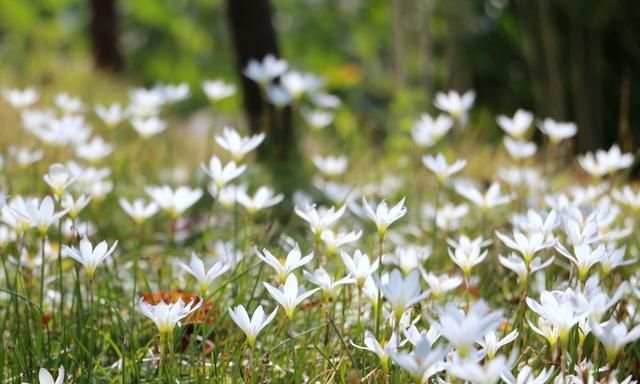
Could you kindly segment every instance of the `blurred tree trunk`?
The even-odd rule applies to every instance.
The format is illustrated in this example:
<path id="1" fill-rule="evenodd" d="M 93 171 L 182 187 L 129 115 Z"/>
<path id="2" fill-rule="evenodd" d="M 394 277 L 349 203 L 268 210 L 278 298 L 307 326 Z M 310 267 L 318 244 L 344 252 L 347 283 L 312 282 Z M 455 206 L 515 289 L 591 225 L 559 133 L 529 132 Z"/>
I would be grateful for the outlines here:
<path id="1" fill-rule="evenodd" d="M 118 43 L 118 16 L 116 4 L 116 0 L 91 0 L 91 20 L 90 29 L 93 48 L 93 58 L 95 67 L 99 69 L 114 72 L 121 71 L 123 62 Z"/>
<path id="2" fill-rule="evenodd" d="M 545 93 L 548 115 L 555 119 L 562 120 L 566 119 L 565 96 L 564 83 L 562 77 L 558 44 L 559 36 L 556 31 L 556 27 L 554 23 L 554 15 L 549 0 L 538 0 L 537 2 L 539 7 L 538 18 L 541 38 L 545 61 L 545 70 L 546 78 Z"/>
<path id="3" fill-rule="evenodd" d="M 403 11 L 402 4 L 404 0 L 391 0 L 392 28 L 392 37 L 394 78 L 394 84 L 396 89 L 400 89 L 404 86 L 406 74 L 405 73 L 405 37 Z"/>
<path id="4" fill-rule="evenodd" d="M 417 21 L 419 61 L 419 74 L 421 82 L 429 98 L 433 93 L 432 71 L 431 62 L 431 32 L 430 27 L 432 7 L 429 3 L 423 2 L 416 2 Z"/>
<path id="5" fill-rule="evenodd" d="M 227 13 L 236 59 L 236 69 L 241 79 L 244 110 L 251 133 L 265 132 L 267 134 L 264 144 L 259 147 L 258 154 L 260 158 L 270 166 L 277 186 L 284 192 L 291 192 L 297 185 L 295 177 L 301 162 L 296 160 L 299 156 L 291 114 L 291 108 L 275 109 L 266 102 L 263 94 L 256 83 L 244 76 L 243 72 L 250 60 L 254 59 L 260 61 L 268 54 L 279 55 L 276 33 L 272 22 L 273 14 L 271 5 L 269 0 L 226 0 Z M 290 172 L 289 177 L 284 177 Z"/>

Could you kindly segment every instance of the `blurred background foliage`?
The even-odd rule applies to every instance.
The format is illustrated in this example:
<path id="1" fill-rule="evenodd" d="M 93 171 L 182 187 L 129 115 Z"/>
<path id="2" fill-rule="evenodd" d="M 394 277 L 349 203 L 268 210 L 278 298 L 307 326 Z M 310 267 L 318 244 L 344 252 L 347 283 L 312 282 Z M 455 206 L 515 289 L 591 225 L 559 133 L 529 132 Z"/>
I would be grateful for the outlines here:
<path id="1" fill-rule="evenodd" d="M 390 131 L 407 130 L 421 112 L 435 112 L 431 100 L 437 90 L 474 88 L 478 95 L 473 121 L 482 128 L 479 135 L 490 140 L 500 138 L 494 115 L 524 108 L 534 111 L 538 116 L 577 121 L 580 131 L 576 144 L 581 151 L 620 142 L 624 149 L 636 149 L 640 130 L 640 108 L 636 108 L 640 95 L 640 6 L 633 0 L 271 0 L 280 54 L 298 68 L 325 76 L 330 90 L 343 98 L 347 107 L 337 116 L 338 131 L 349 137 L 356 133 L 367 139 L 360 144 L 381 143 Z M 0 79 L 1 85 L 50 87 L 90 94 L 99 86 L 103 94 L 123 92 L 123 85 L 187 81 L 197 90 L 202 79 L 220 77 L 238 82 L 225 0 L 113 0 L 117 11 L 116 38 L 123 65 L 110 73 L 96 75 L 92 62 L 91 6 L 110 0 L 0 0 Z M 195 97 L 180 108 L 189 113 L 206 102 L 198 90 Z M 237 102 L 226 107 L 237 108 Z"/>

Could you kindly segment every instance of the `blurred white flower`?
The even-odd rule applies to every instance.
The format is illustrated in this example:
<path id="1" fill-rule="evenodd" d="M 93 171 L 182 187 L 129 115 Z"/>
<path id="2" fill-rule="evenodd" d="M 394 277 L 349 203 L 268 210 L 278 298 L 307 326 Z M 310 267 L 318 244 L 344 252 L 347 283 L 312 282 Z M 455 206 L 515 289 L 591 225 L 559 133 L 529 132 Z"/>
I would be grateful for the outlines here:
<path id="1" fill-rule="evenodd" d="M 12 146 L 9 149 L 9 154 L 17 164 L 21 167 L 26 167 L 42 159 L 44 154 L 43 150 L 39 149 L 31 151 L 28 148 Z"/>
<path id="2" fill-rule="evenodd" d="M 566 139 L 573 137 L 577 132 L 577 127 L 575 123 L 567 122 L 557 122 L 550 118 L 545 118 L 544 121 L 538 123 L 539 129 L 547 136 L 548 136 L 552 144 L 557 144 Z"/>
<path id="3" fill-rule="evenodd" d="M 435 174 L 439 182 L 443 183 L 452 176 L 461 170 L 466 166 L 466 160 L 456 160 L 453 164 L 448 164 L 443 154 L 440 153 L 435 157 L 429 155 L 422 157 L 422 162 L 429 170 Z"/>
<path id="4" fill-rule="evenodd" d="M 73 175 L 69 169 L 65 166 L 57 163 L 53 164 L 49 167 L 48 173 L 43 176 L 44 180 L 51 188 L 55 196 L 59 198 L 63 193 L 77 178 L 77 176 Z"/>
<path id="5" fill-rule="evenodd" d="M 398 365 L 409 373 L 410 376 L 418 383 L 428 383 L 431 377 L 445 368 L 444 358 L 446 355 L 447 351 L 441 347 L 433 348 L 427 340 L 423 340 L 416 345 L 411 353 L 395 351 L 390 352 L 391 359 Z"/>
<path id="6" fill-rule="evenodd" d="M 223 130 L 222 135 L 216 135 L 215 139 L 218 145 L 230 153 L 233 158 L 236 162 L 241 162 L 246 155 L 260 145 L 264 140 L 266 136 L 262 133 L 247 137 L 243 137 L 234 129 L 226 126 Z"/>
<path id="7" fill-rule="evenodd" d="M 38 376 L 39 378 L 39 384 L 63 384 L 65 376 L 65 368 L 61 365 L 58 370 L 58 375 L 54 382 L 53 376 L 48 370 L 44 368 L 40 368 Z"/>
<path id="8" fill-rule="evenodd" d="M 379 267 L 377 258 L 372 264 L 367 254 L 362 253 L 358 248 L 354 252 L 352 257 L 344 251 L 340 253 L 343 262 L 349 274 L 355 278 L 357 286 L 361 289 L 364 287 L 365 282 L 377 269 Z"/>
<path id="9" fill-rule="evenodd" d="M 106 126 L 110 128 L 114 128 L 115 127 L 128 117 L 126 112 L 124 108 L 118 103 L 113 103 L 108 106 L 103 105 L 99 104 L 95 106 L 95 113 Z"/>
<path id="10" fill-rule="evenodd" d="M 30 87 L 23 89 L 4 89 L 2 93 L 6 101 L 13 107 L 17 109 L 23 109 L 28 107 L 35 103 L 39 100 L 39 95 L 36 89 Z"/>
<path id="11" fill-rule="evenodd" d="M 514 140 L 509 137 L 505 137 L 503 142 L 507 151 L 512 158 L 519 160 L 528 158 L 532 156 L 536 153 L 537 147 L 535 143 L 523 140 Z"/>
<path id="12" fill-rule="evenodd" d="M 66 114 L 74 114 L 81 113 L 84 108 L 81 98 L 73 97 L 65 92 L 61 92 L 56 95 L 54 99 L 55 105 Z"/>
<path id="13" fill-rule="evenodd" d="M 270 266 L 275 269 L 279 283 L 283 284 L 289 275 L 296 269 L 310 262 L 314 256 L 313 251 L 304 257 L 303 258 L 299 247 L 297 244 L 288 253 L 286 259 L 277 258 L 268 250 L 264 248 L 262 253 L 256 249 L 256 254 L 259 258 Z"/>
<path id="14" fill-rule="evenodd" d="M 263 209 L 276 205 L 284 199 L 284 194 L 276 194 L 270 187 L 264 186 L 260 186 L 253 196 L 249 196 L 246 191 L 238 191 L 237 202 L 246 209 L 249 214 L 254 214 Z"/>
<path id="15" fill-rule="evenodd" d="M 348 162 L 348 158 L 345 156 L 325 156 L 315 155 L 313 158 L 313 162 L 316 167 L 323 175 L 328 176 L 336 176 L 342 174 L 347 170 Z"/>
<path id="16" fill-rule="evenodd" d="M 635 341 L 640 337 L 640 325 L 638 325 L 631 330 L 629 330 L 625 324 L 621 322 L 617 322 L 615 318 L 613 318 L 602 324 L 597 323 L 599 322 L 591 322 L 591 330 L 595 337 L 604 345 L 609 363 L 613 365 L 619 352 L 623 349 L 625 345 Z"/>
<path id="17" fill-rule="evenodd" d="M 174 190 L 169 186 L 166 185 L 162 186 L 154 186 L 146 187 L 145 190 L 147 193 L 160 208 L 168 212 L 171 217 L 176 218 L 183 214 L 186 210 L 196 203 L 203 196 L 203 191 L 199 188 L 193 188 L 186 186 L 181 186 Z"/>
<path id="18" fill-rule="evenodd" d="M 394 269 L 389 276 L 388 281 L 381 281 L 377 275 L 373 277 L 384 298 L 389 302 L 392 307 L 395 320 L 399 321 L 406 310 L 424 299 L 428 296 L 428 292 L 422 292 L 420 285 L 420 275 L 418 271 L 414 270 L 404 279 L 399 269 Z"/>
<path id="19" fill-rule="evenodd" d="M 623 154 L 617 144 L 614 144 L 608 151 L 600 150 L 596 151 L 595 153 L 589 152 L 583 156 L 578 157 L 578 162 L 583 169 L 592 176 L 597 177 L 601 177 L 608 174 L 612 174 L 620 170 L 628 168 L 634 163 L 634 155 L 631 153 L 625 153 Z"/>
<path id="20" fill-rule="evenodd" d="M 426 272 L 424 269 L 420 268 L 420 272 L 423 278 L 427 283 L 429 287 L 428 291 L 430 295 L 432 300 L 437 300 L 444 294 L 459 287 L 463 281 L 462 277 L 456 276 L 451 277 L 445 273 L 440 275 L 438 275 L 430 272 Z"/>
<path id="21" fill-rule="evenodd" d="M 193 276 L 198 281 L 201 296 L 204 298 L 208 291 L 209 287 L 215 280 L 229 269 L 229 266 L 222 263 L 218 262 L 213 265 L 208 269 L 206 269 L 202 260 L 195 252 L 192 252 L 190 262 L 188 265 L 184 263 L 180 262 L 178 264 L 181 268 Z"/>
<path id="22" fill-rule="evenodd" d="M 131 124 L 138 134 L 143 138 L 148 138 L 164 131 L 167 127 L 167 123 L 159 118 L 155 116 L 149 117 L 133 117 L 131 120 Z"/>
<path id="23" fill-rule="evenodd" d="M 334 119 L 334 116 L 333 112 L 317 109 L 301 108 L 301 115 L 305 121 L 308 125 L 315 129 L 322 129 L 326 127 L 331 124 Z"/>
<path id="24" fill-rule="evenodd" d="M 476 340 L 476 341 L 482 348 L 479 352 L 480 356 L 485 356 L 489 359 L 493 359 L 496 355 L 499 349 L 508 344 L 512 342 L 518 337 L 519 333 L 517 329 L 515 329 L 508 334 L 503 337 L 499 339 L 497 333 L 493 330 L 486 333 L 483 338 Z"/>
<path id="25" fill-rule="evenodd" d="M 565 292 L 557 291 L 543 291 L 540 295 L 540 303 L 528 297 L 526 299 L 527 304 L 531 310 L 545 320 L 543 324 L 547 323 L 555 328 L 558 336 L 564 346 L 568 341 L 570 329 L 587 315 L 587 310 L 575 307 L 572 297 Z M 533 330 L 541 334 L 548 334 L 548 332 L 541 329 L 537 330 L 532 326 Z M 551 344 L 551 340 L 548 338 Z"/>
<path id="26" fill-rule="evenodd" d="M 494 181 L 484 194 L 478 190 L 475 186 L 465 183 L 457 183 L 455 186 L 455 191 L 472 202 L 484 211 L 487 211 L 495 207 L 506 204 L 512 201 L 513 197 L 509 195 L 502 195 L 500 189 L 500 184 Z"/>
<path id="27" fill-rule="evenodd" d="M 245 76 L 262 86 L 266 86 L 270 82 L 276 78 L 279 77 L 285 73 L 288 67 L 287 61 L 283 59 L 279 59 L 271 54 L 267 54 L 261 62 L 255 59 L 251 59 L 243 72 Z"/>
<path id="28" fill-rule="evenodd" d="M 246 165 L 242 165 L 238 166 L 233 160 L 223 166 L 222 161 L 215 155 L 210 158 L 208 166 L 201 164 L 201 167 L 204 171 L 213 181 L 217 189 L 221 189 L 228 183 L 241 175 L 246 169 Z"/>
<path id="29" fill-rule="evenodd" d="M 532 113 L 522 109 L 518 109 L 512 118 L 502 115 L 498 116 L 496 120 L 498 124 L 508 135 L 517 140 L 525 139 L 525 136 L 530 126 L 532 125 L 534 117 Z"/>
<path id="30" fill-rule="evenodd" d="M 233 96 L 236 92 L 236 86 L 233 84 L 227 83 L 223 80 L 206 80 L 202 82 L 202 87 L 205 94 L 209 101 L 214 103 L 229 97 Z"/>
<path id="31" fill-rule="evenodd" d="M 461 269 L 467 278 L 469 278 L 471 274 L 472 268 L 482 262 L 487 257 L 488 253 L 486 249 L 482 253 L 482 248 L 488 244 L 486 242 L 481 235 L 473 240 L 462 234 L 457 242 L 450 239 L 446 242 L 449 244 L 448 253 L 453 262 Z"/>
<path id="32" fill-rule="evenodd" d="M 434 145 L 447 134 L 454 124 L 454 120 L 449 116 L 442 114 L 438 115 L 435 120 L 428 114 L 422 114 L 412 127 L 412 136 L 413 140 L 418 146 L 425 147 L 430 147 Z"/>
<path id="33" fill-rule="evenodd" d="M 377 355 L 384 370 L 389 370 L 389 361 L 391 354 L 397 352 L 398 342 L 398 336 L 394 331 L 388 341 L 384 342 L 381 344 L 369 330 L 365 330 L 364 337 L 364 342 L 365 346 L 361 346 L 356 344 L 351 341 L 352 345 L 357 348 L 369 351 Z"/>
<path id="34" fill-rule="evenodd" d="M 82 159 L 86 160 L 90 162 L 96 162 L 102 159 L 111 154 L 113 150 L 113 146 L 105 141 L 102 137 L 96 136 L 91 140 L 85 143 L 78 144 L 75 150 L 78 157 Z"/>
<path id="35" fill-rule="evenodd" d="M 311 272 L 307 271 L 308 270 L 303 270 L 303 275 L 306 280 L 315 285 L 321 288 L 323 292 L 327 297 L 331 299 L 335 299 L 336 291 L 337 287 L 341 285 L 351 284 L 355 283 L 355 279 L 348 275 L 342 278 L 337 280 L 330 275 L 324 268 L 320 267 Z"/>
<path id="36" fill-rule="evenodd" d="M 60 204 L 63 209 L 67 210 L 70 218 L 75 219 L 84 208 L 88 205 L 92 198 L 92 196 L 88 196 L 83 194 L 76 198 L 71 193 L 64 193 L 60 201 Z"/>
<path id="37" fill-rule="evenodd" d="M 439 92 L 436 95 L 434 103 L 435 107 L 445 112 L 449 113 L 452 117 L 460 122 L 462 126 L 466 126 L 468 112 L 473 105 L 475 98 L 475 93 L 472 89 L 461 95 L 455 91 L 452 90 L 447 93 Z"/>

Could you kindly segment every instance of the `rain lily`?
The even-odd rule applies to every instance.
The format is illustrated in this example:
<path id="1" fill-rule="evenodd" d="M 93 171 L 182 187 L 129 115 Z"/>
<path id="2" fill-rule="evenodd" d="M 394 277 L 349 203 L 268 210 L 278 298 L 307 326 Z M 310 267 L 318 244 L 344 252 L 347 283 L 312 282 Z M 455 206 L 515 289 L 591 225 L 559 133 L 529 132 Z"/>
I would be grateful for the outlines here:
<path id="1" fill-rule="evenodd" d="M 307 291 L 306 292 L 303 286 L 299 286 L 295 274 L 290 274 L 286 279 L 284 285 L 279 289 L 265 282 L 263 283 L 265 287 L 274 300 L 276 300 L 283 308 L 288 319 L 290 320 L 293 318 L 295 307 L 319 290 L 321 288 L 317 288 Z"/>
<path id="2" fill-rule="evenodd" d="M 466 160 L 458 160 L 451 164 L 447 164 L 447 162 L 443 155 L 440 152 L 437 157 L 429 156 L 424 156 L 422 159 L 424 165 L 432 172 L 436 175 L 438 181 L 442 183 L 456 173 L 463 169 L 466 165 Z"/>
<path id="3" fill-rule="evenodd" d="M 364 342 L 365 346 L 359 346 L 351 341 L 352 345 L 357 348 L 369 351 L 377 355 L 381 363 L 384 370 L 389 370 L 389 360 L 391 355 L 397 351 L 398 343 L 398 336 L 394 331 L 389 340 L 381 344 L 369 330 L 365 330 L 364 337 Z"/>
<path id="4" fill-rule="evenodd" d="M 220 262 L 216 263 L 207 270 L 204 265 L 203 261 L 197 256 L 195 252 L 192 252 L 191 259 L 189 265 L 179 262 L 178 265 L 184 270 L 193 276 L 198 281 L 200 292 L 202 297 L 206 296 L 209 287 L 215 280 L 229 269 L 229 266 Z"/>
<path id="5" fill-rule="evenodd" d="M 500 189 L 500 183 L 494 182 L 483 195 L 478 189 L 473 186 L 460 183 L 456 184 L 455 187 L 455 191 L 475 204 L 485 212 L 495 207 L 506 204 L 513 200 L 513 196 L 502 195 Z"/>
<path id="6" fill-rule="evenodd" d="M 37 102 L 39 98 L 38 92 L 33 88 L 29 87 L 24 89 L 5 89 L 2 93 L 6 101 L 13 107 L 17 109 L 23 109 L 28 107 Z"/>
<path id="7" fill-rule="evenodd" d="M 31 227 L 36 227 L 42 237 L 47 233 L 49 227 L 67 213 L 67 210 L 63 210 L 56 213 L 53 200 L 50 196 L 46 196 L 38 206 L 37 201 L 27 200 L 24 203 L 26 217 L 29 221 Z"/>
<path id="8" fill-rule="evenodd" d="M 407 211 L 406 207 L 404 206 L 405 198 L 402 198 L 397 204 L 390 208 L 388 206 L 385 200 L 379 203 L 375 209 L 368 202 L 365 197 L 362 198 L 363 206 L 367 215 L 376 225 L 379 237 L 383 239 L 387 232 L 388 227 L 393 223 L 404 216 Z"/>
<path id="9" fill-rule="evenodd" d="M 473 105 L 475 98 L 475 93 L 472 89 L 461 95 L 455 91 L 449 91 L 448 93 L 438 92 L 434 102 L 435 107 L 450 114 L 455 119 L 459 121 L 463 126 L 466 125 L 468 111 L 470 110 Z"/>
<path id="10" fill-rule="evenodd" d="M 111 154 L 113 150 L 113 146 L 100 137 L 94 137 L 91 141 L 77 145 L 76 148 L 76 155 L 80 158 L 92 162 L 96 162 L 102 159 Z"/>
<path id="11" fill-rule="evenodd" d="M 100 105 L 96 105 L 95 110 L 96 115 L 101 119 L 106 126 L 112 128 L 116 126 L 122 122 L 127 116 L 126 112 L 119 103 L 114 103 L 108 106 Z"/>
<path id="12" fill-rule="evenodd" d="M 564 292 L 556 291 L 552 292 L 544 291 L 540 294 L 540 303 L 528 297 L 526 299 L 527 304 L 531 310 L 537 314 L 556 329 L 561 342 L 566 346 L 571 328 L 587 315 L 587 310 L 576 308 L 570 297 Z M 542 334 L 549 334 L 546 331 L 536 332 Z"/>
<path id="13" fill-rule="evenodd" d="M 373 274 L 373 272 L 377 270 L 378 266 L 378 259 L 371 263 L 367 255 L 363 253 L 358 249 L 356 249 L 351 257 L 348 253 L 344 252 L 340 253 L 342 260 L 349 274 L 355 278 L 357 286 L 362 289 L 367 278 Z"/>
<path id="14" fill-rule="evenodd" d="M 518 109 L 512 118 L 503 115 L 497 116 L 497 122 L 500 127 L 509 135 L 513 138 L 517 140 L 524 139 L 526 133 L 533 122 L 533 113 L 520 109 Z"/>
<path id="15" fill-rule="evenodd" d="M 526 235 L 518 231 L 513 230 L 513 240 L 506 235 L 498 231 L 495 232 L 497 237 L 508 247 L 519 252 L 527 265 L 529 264 L 536 253 L 544 249 L 551 247 L 554 243 L 553 241 L 545 241 L 545 237 L 544 234 L 539 232 Z"/>
<path id="16" fill-rule="evenodd" d="M 336 280 L 326 272 L 324 268 L 320 267 L 312 272 L 309 272 L 303 269 L 303 275 L 306 280 L 322 289 L 327 298 L 333 300 L 335 297 L 337 287 L 341 285 L 352 284 L 356 282 L 351 276 L 347 276 L 340 279 Z"/>
<path id="17" fill-rule="evenodd" d="M 63 384 L 65 376 L 65 368 L 61 365 L 58 370 L 58 375 L 54 382 L 52 374 L 48 370 L 44 368 L 40 368 L 38 378 L 39 376 L 39 384 Z"/>
<path id="18" fill-rule="evenodd" d="M 135 117 L 131 119 L 131 124 L 136 131 L 142 138 L 146 139 L 162 132 L 167 129 L 167 123 L 159 118 L 155 116 L 145 118 L 141 117 Z"/>
<path id="19" fill-rule="evenodd" d="M 197 305 L 192 299 L 187 305 L 180 297 L 177 302 L 168 304 L 163 301 L 157 304 L 150 304 L 145 302 L 144 298 L 140 298 L 138 305 L 138 310 L 148 318 L 156 325 L 161 335 L 172 335 L 175 327 L 180 321 L 199 309 L 202 304 L 202 299 L 198 301 Z"/>
<path id="20" fill-rule="evenodd" d="M 224 99 L 232 96 L 236 93 L 236 89 L 235 85 L 226 82 L 222 80 L 205 80 L 202 84 L 202 88 L 205 94 L 209 101 L 214 103 Z"/>
<path id="21" fill-rule="evenodd" d="M 312 233 L 316 236 L 317 239 L 321 238 L 322 234 L 326 230 L 341 218 L 345 211 L 346 207 L 344 205 L 336 210 L 335 207 L 325 208 L 318 208 L 314 205 L 308 205 L 303 209 L 296 206 L 294 209 L 296 214 L 310 225 Z"/>
<path id="22" fill-rule="evenodd" d="M 285 282 L 290 273 L 296 269 L 306 264 L 312 260 L 314 255 L 313 252 L 303 257 L 302 257 L 300 249 L 297 245 L 289 251 L 285 260 L 276 258 L 270 251 L 265 248 L 262 253 L 256 248 L 256 255 L 275 270 L 277 274 L 278 280 L 281 284 Z"/>
<path id="23" fill-rule="evenodd" d="M 225 127 L 221 136 L 216 135 L 215 139 L 219 146 L 228 151 L 236 162 L 241 162 L 246 155 L 260 145 L 264 140 L 266 136 L 262 133 L 248 137 L 243 137 L 234 129 L 229 127 Z"/>
<path id="24" fill-rule="evenodd" d="M 506 136 L 503 142 L 510 156 L 514 159 L 519 160 L 528 158 L 532 156 L 536 153 L 537 147 L 535 143 L 523 140 L 514 140 Z"/>
<path id="25" fill-rule="evenodd" d="M 610 364 L 613 364 L 619 352 L 623 349 L 625 345 L 635 341 L 640 338 L 640 325 L 638 325 L 631 330 L 628 330 L 627 326 L 622 322 L 618 322 L 613 318 L 602 324 L 595 322 L 591 322 L 591 330 L 594 335 L 604 346 Z"/>
<path id="26" fill-rule="evenodd" d="M 276 205 L 284 199 L 284 194 L 277 194 L 270 188 L 266 186 L 262 186 L 255 192 L 254 196 L 250 196 L 244 191 L 240 191 L 237 197 L 237 202 L 241 205 L 252 215 L 263 209 Z"/>
<path id="27" fill-rule="evenodd" d="M 243 305 L 239 305 L 234 308 L 230 308 L 228 309 L 230 317 L 245 334 L 247 342 L 252 348 L 255 344 L 258 333 L 263 329 L 274 319 L 278 309 L 278 307 L 265 318 L 265 313 L 261 304 L 257 307 L 251 319 Z"/>
<path id="28" fill-rule="evenodd" d="M 573 247 L 574 253 L 571 253 L 559 243 L 557 243 L 556 248 L 559 253 L 575 264 L 578 270 L 578 276 L 580 280 L 584 282 L 591 267 L 600 262 L 607 256 L 606 249 L 603 243 L 593 249 L 587 244 L 580 244 Z"/>
<path id="29" fill-rule="evenodd" d="M 446 355 L 446 350 L 440 347 L 434 349 L 427 340 L 423 340 L 416 345 L 411 353 L 391 351 L 391 357 L 394 362 L 409 373 L 409 375 L 415 379 L 417 383 L 428 383 L 430 377 L 445 369 L 444 358 Z"/>
<path id="30" fill-rule="evenodd" d="M 440 319 L 432 323 L 434 328 L 455 348 L 459 356 L 463 358 L 467 356 L 470 352 L 474 343 L 479 339 L 483 337 L 489 332 L 494 331 L 504 319 L 502 310 L 491 311 L 487 304 L 482 300 L 473 304 L 466 314 L 453 303 L 447 303 L 444 308 L 436 308 Z"/>
<path id="31" fill-rule="evenodd" d="M 88 277 L 90 281 L 94 281 L 97 266 L 107 258 L 113 254 L 118 243 L 116 240 L 109 249 L 106 241 L 102 241 L 94 248 L 91 242 L 85 237 L 79 242 L 79 248 L 71 247 L 63 245 L 62 252 L 67 256 L 72 258 L 84 266 Z"/>
<path id="32" fill-rule="evenodd" d="M 481 236 L 472 240 L 463 234 L 456 243 L 454 240 L 448 240 L 449 245 L 453 248 L 448 248 L 449 255 L 452 260 L 463 272 L 468 279 L 471 274 L 472 268 L 482 262 L 488 255 L 487 249 L 482 252 L 482 247 L 487 244 Z"/>
<path id="33" fill-rule="evenodd" d="M 73 219 L 77 218 L 80 212 L 88 205 L 92 198 L 91 196 L 81 195 L 75 199 L 73 195 L 67 193 L 61 196 L 60 204 L 63 209 L 68 211 L 69 217 Z"/>
<path id="34" fill-rule="evenodd" d="M 420 272 L 423 278 L 429 286 L 429 291 L 430 295 L 433 300 L 437 300 L 445 293 L 455 289 L 462 284 L 463 280 L 461 277 L 457 276 L 450 277 L 449 275 L 445 274 L 437 275 L 431 272 L 427 272 L 421 268 Z"/>
<path id="35" fill-rule="evenodd" d="M 538 124 L 539 129 L 547 136 L 548 136 L 552 144 L 557 144 L 566 139 L 573 137 L 577 132 L 577 127 L 574 123 L 568 122 L 557 122 L 550 118 L 546 118 L 542 122 Z"/>
<path id="36" fill-rule="evenodd" d="M 159 210 L 159 206 L 155 202 L 151 202 L 147 204 L 145 200 L 140 198 L 136 199 L 132 202 L 130 202 L 126 199 L 122 197 L 119 198 L 119 203 L 123 210 L 138 224 L 142 224 L 146 220 L 156 214 Z"/>
<path id="37" fill-rule="evenodd" d="M 378 276 L 374 276 L 377 285 L 383 296 L 391 304 L 396 321 L 399 321 L 406 310 L 412 306 L 418 303 L 428 296 L 428 292 L 421 292 L 420 281 L 420 273 L 416 270 L 412 271 L 406 278 L 403 278 L 401 273 L 398 269 L 394 269 L 389 276 L 388 281 L 381 281 Z"/>
<path id="38" fill-rule="evenodd" d="M 438 115 L 436 119 L 433 119 L 429 114 L 422 114 L 419 120 L 412 126 L 412 138 L 417 145 L 423 147 L 430 147 L 434 145 L 443 137 L 447 134 L 449 130 L 453 127 L 454 121 L 451 117 L 443 114 Z"/>
<path id="39" fill-rule="evenodd" d="M 61 164 L 54 164 L 49 167 L 48 173 L 44 176 L 44 180 L 52 189 L 56 197 L 61 197 L 66 188 L 74 182 L 77 178 L 77 176 L 72 175 L 68 168 Z"/>
<path id="40" fill-rule="evenodd" d="M 341 174 L 345 172 L 348 165 L 348 161 L 347 157 L 343 156 L 313 156 L 313 162 L 316 167 L 323 175 L 328 176 L 336 176 Z"/>
<path id="41" fill-rule="evenodd" d="M 210 158 L 208 167 L 203 164 L 200 165 L 204 171 L 214 182 L 217 189 L 221 189 L 228 183 L 242 174 L 246 169 L 246 165 L 242 165 L 238 166 L 234 161 L 232 161 L 223 166 L 222 161 L 215 155 Z"/>
<path id="42" fill-rule="evenodd" d="M 159 207 L 168 212 L 172 218 L 176 218 L 183 214 L 186 210 L 196 203 L 202 196 L 203 192 L 200 188 L 193 189 L 187 186 L 181 186 L 174 190 L 170 187 L 165 185 L 166 186 L 151 186 L 144 189 L 147 193 Z"/>
<path id="43" fill-rule="evenodd" d="M 486 355 L 489 359 L 493 359 L 496 355 L 497 351 L 502 347 L 512 342 L 517 338 L 519 333 L 517 329 L 502 337 L 504 338 L 499 339 L 495 331 L 489 331 L 483 338 L 476 341 L 482 348 L 480 351 L 480 355 Z"/>
<path id="44" fill-rule="evenodd" d="M 288 67 L 287 61 L 283 59 L 279 59 L 271 54 L 265 56 L 261 62 L 254 59 L 250 60 L 243 72 L 244 75 L 262 86 L 264 86 L 276 78 L 284 74 Z"/>

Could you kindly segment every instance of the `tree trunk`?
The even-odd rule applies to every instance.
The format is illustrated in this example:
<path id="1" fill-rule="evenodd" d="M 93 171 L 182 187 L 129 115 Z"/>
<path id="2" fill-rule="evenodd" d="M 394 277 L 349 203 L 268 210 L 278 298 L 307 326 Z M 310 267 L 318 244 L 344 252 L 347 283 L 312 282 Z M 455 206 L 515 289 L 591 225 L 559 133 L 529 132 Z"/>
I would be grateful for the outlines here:
<path id="1" fill-rule="evenodd" d="M 91 0 L 91 22 L 90 29 L 93 48 L 93 58 L 95 67 L 101 70 L 116 72 L 121 70 L 123 62 L 118 43 L 118 16 L 116 6 L 116 0 Z"/>
<path id="2" fill-rule="evenodd" d="M 272 21 L 273 13 L 269 0 L 226 0 L 227 12 L 236 58 L 237 71 L 241 79 L 243 98 L 243 105 L 251 133 L 265 132 L 267 136 L 263 145 L 259 147 L 258 154 L 261 159 L 270 166 L 277 187 L 284 192 L 291 192 L 298 184 L 295 176 L 299 175 L 300 166 L 299 155 L 292 120 L 290 107 L 278 110 L 267 104 L 262 93 L 257 84 L 242 74 L 250 59 L 261 60 L 268 54 L 278 55 L 278 48 L 275 30 Z"/>

